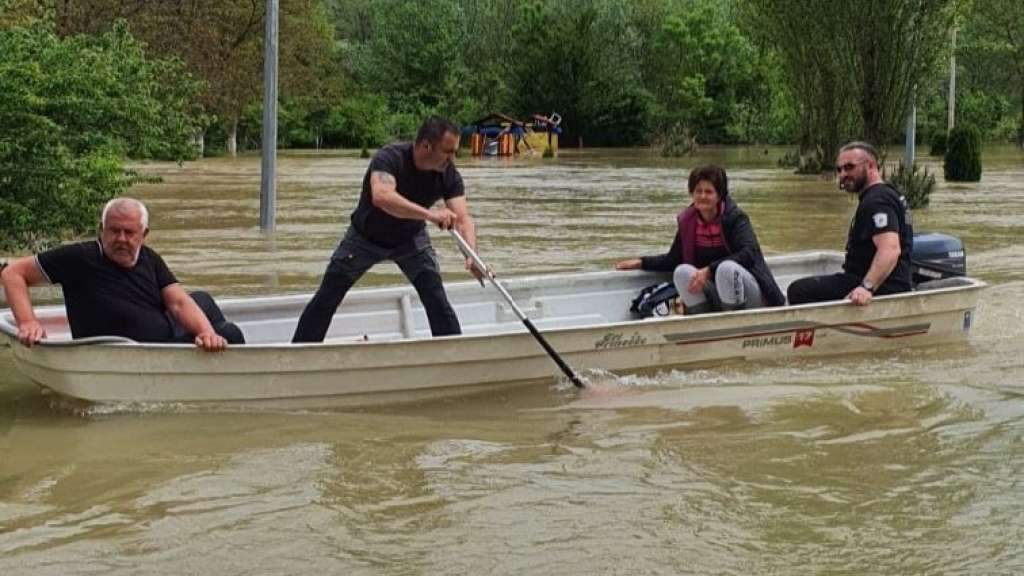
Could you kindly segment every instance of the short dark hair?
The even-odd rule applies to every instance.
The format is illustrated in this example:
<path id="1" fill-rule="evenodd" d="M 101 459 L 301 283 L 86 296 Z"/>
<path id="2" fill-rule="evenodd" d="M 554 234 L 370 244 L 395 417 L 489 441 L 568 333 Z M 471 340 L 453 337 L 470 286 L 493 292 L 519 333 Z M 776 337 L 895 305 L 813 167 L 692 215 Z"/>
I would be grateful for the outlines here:
<path id="1" fill-rule="evenodd" d="M 695 168 L 690 172 L 688 183 L 688 191 L 692 195 L 698 183 L 702 180 L 706 180 L 712 184 L 722 200 L 728 195 L 728 181 L 726 173 L 724 169 L 715 165 L 708 165 Z"/>
<path id="2" fill-rule="evenodd" d="M 426 141 L 432 144 L 437 144 L 443 138 L 444 134 L 449 133 L 456 135 L 460 135 L 459 127 L 449 120 L 445 118 L 437 116 L 432 116 L 424 121 L 418 130 L 416 137 L 415 143 Z"/>
<path id="3" fill-rule="evenodd" d="M 853 150 L 861 150 L 871 157 L 875 164 L 879 166 L 879 155 L 876 148 L 869 143 L 862 141 L 854 141 L 846 144 L 839 149 L 839 154 Z"/>

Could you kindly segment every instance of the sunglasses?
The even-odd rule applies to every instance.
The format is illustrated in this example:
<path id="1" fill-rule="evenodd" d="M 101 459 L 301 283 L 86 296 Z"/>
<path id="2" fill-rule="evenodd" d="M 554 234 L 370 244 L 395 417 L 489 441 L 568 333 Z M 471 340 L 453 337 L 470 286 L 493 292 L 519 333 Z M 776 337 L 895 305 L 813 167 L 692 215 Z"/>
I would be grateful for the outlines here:
<path id="1" fill-rule="evenodd" d="M 864 163 L 862 162 L 849 162 L 845 164 L 836 167 L 836 172 L 838 173 L 849 172 L 853 170 L 857 165 Z"/>

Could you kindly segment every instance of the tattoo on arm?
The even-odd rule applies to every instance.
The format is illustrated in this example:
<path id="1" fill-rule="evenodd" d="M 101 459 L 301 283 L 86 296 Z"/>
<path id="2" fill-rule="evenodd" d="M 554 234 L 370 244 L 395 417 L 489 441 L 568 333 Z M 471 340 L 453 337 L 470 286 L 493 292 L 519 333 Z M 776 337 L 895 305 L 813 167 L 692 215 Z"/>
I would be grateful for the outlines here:
<path id="1" fill-rule="evenodd" d="M 393 175 L 389 173 L 381 171 L 372 172 L 377 178 L 380 183 L 394 187 L 395 187 L 397 183 Z"/>

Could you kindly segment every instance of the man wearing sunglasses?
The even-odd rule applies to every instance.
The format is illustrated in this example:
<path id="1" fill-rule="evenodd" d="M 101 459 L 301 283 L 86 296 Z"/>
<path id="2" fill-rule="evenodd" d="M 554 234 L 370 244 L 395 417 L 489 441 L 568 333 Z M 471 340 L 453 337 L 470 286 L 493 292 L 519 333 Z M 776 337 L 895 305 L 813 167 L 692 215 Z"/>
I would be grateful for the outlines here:
<path id="1" fill-rule="evenodd" d="M 877 151 L 869 144 L 862 142 L 851 142 L 840 149 L 836 165 L 840 188 L 859 195 L 858 206 L 850 226 L 842 273 L 808 277 L 797 280 L 788 287 L 787 295 L 790 305 L 832 300 L 848 299 L 858 305 L 868 305 L 875 294 L 884 295 L 912 290 L 910 256 L 913 243 L 912 221 L 909 206 L 899 192 L 881 178 Z"/>

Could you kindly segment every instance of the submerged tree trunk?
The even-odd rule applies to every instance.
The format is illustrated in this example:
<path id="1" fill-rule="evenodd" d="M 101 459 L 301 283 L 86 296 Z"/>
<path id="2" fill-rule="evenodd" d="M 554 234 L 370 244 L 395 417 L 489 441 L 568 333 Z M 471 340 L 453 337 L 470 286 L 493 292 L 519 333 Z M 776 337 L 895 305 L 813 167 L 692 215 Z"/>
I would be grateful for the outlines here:
<path id="1" fill-rule="evenodd" d="M 228 154 L 232 157 L 237 157 L 237 138 L 238 120 L 234 119 L 230 121 L 228 127 L 227 140 L 226 145 Z"/>
<path id="2" fill-rule="evenodd" d="M 1021 90 L 1021 113 L 1020 122 L 1018 128 L 1018 134 L 1017 143 L 1019 148 L 1024 148 L 1024 81 L 1022 81 Z"/>

